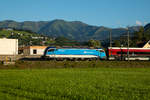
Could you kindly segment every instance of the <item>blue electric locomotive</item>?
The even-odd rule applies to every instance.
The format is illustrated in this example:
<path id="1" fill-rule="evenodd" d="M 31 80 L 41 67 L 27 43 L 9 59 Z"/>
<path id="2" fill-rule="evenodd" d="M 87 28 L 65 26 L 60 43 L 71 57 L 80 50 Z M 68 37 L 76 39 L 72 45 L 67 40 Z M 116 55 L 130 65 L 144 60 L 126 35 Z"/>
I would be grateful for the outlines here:
<path id="1" fill-rule="evenodd" d="M 52 47 L 48 47 L 45 49 L 44 56 L 42 57 L 52 59 L 59 59 L 63 60 L 65 59 L 76 60 L 74 59 L 82 60 L 86 60 L 101 59 L 106 59 L 106 55 L 104 50 L 102 49 L 95 49 L 79 48 L 58 48 Z"/>

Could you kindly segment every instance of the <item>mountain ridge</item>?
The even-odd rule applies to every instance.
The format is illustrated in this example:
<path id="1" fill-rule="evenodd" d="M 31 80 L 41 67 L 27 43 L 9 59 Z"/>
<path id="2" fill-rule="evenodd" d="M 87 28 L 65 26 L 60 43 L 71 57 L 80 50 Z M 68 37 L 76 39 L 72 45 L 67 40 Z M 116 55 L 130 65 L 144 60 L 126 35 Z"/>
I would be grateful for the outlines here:
<path id="1" fill-rule="evenodd" d="M 92 39 L 100 40 L 104 40 L 108 39 L 110 31 L 111 33 L 112 31 L 112 36 L 113 38 L 120 37 L 121 35 L 126 33 L 128 31 L 124 28 L 110 28 L 103 26 L 99 26 L 89 25 L 80 21 L 67 21 L 59 19 L 55 19 L 57 20 L 49 21 L 29 21 L 19 22 L 11 20 L 0 21 L 0 28 L 7 28 L 5 27 L 20 29 L 26 30 L 30 30 L 37 33 L 42 34 L 43 34 L 54 37 L 60 37 L 60 36 L 75 40 L 82 41 L 86 41 Z M 134 27 L 130 27 L 129 30 L 131 33 L 137 31 L 138 31 L 141 26 L 132 26 Z"/>

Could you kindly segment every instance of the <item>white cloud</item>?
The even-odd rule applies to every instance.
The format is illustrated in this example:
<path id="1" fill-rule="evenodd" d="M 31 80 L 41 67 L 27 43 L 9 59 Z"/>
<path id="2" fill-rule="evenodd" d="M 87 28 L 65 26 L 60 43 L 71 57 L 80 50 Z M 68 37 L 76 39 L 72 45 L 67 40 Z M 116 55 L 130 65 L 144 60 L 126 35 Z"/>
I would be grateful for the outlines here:
<path id="1" fill-rule="evenodd" d="M 136 21 L 136 25 L 142 26 L 142 22 L 137 20 Z"/>

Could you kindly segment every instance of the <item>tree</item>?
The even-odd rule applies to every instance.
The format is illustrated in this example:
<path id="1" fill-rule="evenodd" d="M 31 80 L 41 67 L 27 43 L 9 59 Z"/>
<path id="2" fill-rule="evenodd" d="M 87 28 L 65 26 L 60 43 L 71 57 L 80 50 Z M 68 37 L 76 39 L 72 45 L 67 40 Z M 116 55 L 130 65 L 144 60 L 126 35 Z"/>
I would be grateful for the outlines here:
<path id="1" fill-rule="evenodd" d="M 46 42 L 45 40 L 45 45 L 49 46 L 54 45 L 56 41 L 54 40 L 47 40 Z"/>
<path id="2" fill-rule="evenodd" d="M 121 45 L 119 40 L 115 40 L 114 43 L 115 48 L 116 47 L 120 47 Z"/>
<path id="3" fill-rule="evenodd" d="M 145 28 L 141 27 L 138 32 L 135 32 L 135 36 L 138 41 L 142 41 L 142 40 L 144 37 L 144 29 Z"/>
<path id="4" fill-rule="evenodd" d="M 79 42 L 78 42 L 74 40 L 69 39 L 64 37 L 58 37 L 54 40 L 56 41 L 55 44 L 55 45 L 60 46 L 76 46 L 80 45 Z"/>
<path id="5" fill-rule="evenodd" d="M 99 40 L 89 40 L 88 42 L 88 46 L 93 47 L 101 47 L 101 44 Z"/>
<path id="6" fill-rule="evenodd" d="M 132 38 L 131 36 L 131 41 L 130 42 L 131 46 L 136 47 L 143 47 L 144 44 L 150 39 L 149 36 L 150 36 L 149 33 L 145 32 L 144 27 L 142 27 L 138 30 L 140 31 L 134 32 L 134 36 Z"/>

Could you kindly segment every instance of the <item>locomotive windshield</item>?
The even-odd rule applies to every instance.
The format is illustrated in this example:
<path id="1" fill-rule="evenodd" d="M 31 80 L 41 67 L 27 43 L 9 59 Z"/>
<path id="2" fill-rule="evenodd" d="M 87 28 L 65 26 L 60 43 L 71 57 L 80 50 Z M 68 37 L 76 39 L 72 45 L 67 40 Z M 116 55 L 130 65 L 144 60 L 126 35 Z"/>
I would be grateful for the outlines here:
<path id="1" fill-rule="evenodd" d="M 101 52 L 106 52 L 103 50 L 98 50 Z"/>
<path id="2" fill-rule="evenodd" d="M 56 49 L 49 49 L 48 52 L 52 52 Z"/>

